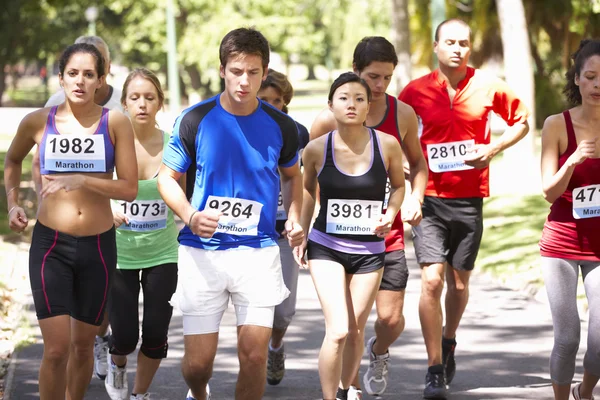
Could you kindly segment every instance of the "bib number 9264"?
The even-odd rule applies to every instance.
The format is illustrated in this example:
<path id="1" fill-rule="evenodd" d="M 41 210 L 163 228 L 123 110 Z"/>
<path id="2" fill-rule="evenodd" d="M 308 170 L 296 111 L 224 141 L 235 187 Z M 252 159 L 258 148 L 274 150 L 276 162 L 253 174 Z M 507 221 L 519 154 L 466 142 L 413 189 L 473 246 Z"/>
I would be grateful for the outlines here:
<path id="1" fill-rule="evenodd" d="M 218 223 L 217 232 L 225 233 L 233 235 L 256 236 L 261 212 L 263 205 L 258 202 L 250 200 L 235 198 L 215 196 L 210 195 L 206 202 L 206 208 L 216 210 L 222 213 Z"/>

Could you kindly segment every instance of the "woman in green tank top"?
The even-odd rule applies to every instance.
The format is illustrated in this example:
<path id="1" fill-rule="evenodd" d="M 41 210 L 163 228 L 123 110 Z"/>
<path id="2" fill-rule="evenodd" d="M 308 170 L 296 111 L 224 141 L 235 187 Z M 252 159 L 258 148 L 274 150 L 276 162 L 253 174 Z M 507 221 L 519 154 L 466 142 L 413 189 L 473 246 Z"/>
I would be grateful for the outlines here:
<path id="1" fill-rule="evenodd" d="M 113 202 L 113 209 L 117 247 L 117 270 L 114 277 L 109 302 L 109 314 L 112 332 L 109 344 L 110 359 L 105 384 L 108 395 L 112 400 L 139 399 L 149 400 L 148 389 L 161 361 L 167 354 L 167 334 L 172 312 L 169 302 L 176 288 L 178 251 L 177 230 L 172 212 L 163 201 L 157 189 L 157 173 L 162 161 L 163 148 L 167 147 L 169 136 L 156 127 L 156 114 L 163 104 L 164 96 L 159 80 L 150 70 L 141 68 L 131 71 L 124 84 L 121 101 L 125 110 L 129 113 L 135 133 L 135 146 L 138 169 L 138 195 L 133 202 Z M 139 336 L 139 323 L 138 306 L 140 286 L 144 294 L 142 333 L 142 343 L 138 354 L 135 383 L 130 397 L 126 372 L 127 355 L 135 351 Z"/>

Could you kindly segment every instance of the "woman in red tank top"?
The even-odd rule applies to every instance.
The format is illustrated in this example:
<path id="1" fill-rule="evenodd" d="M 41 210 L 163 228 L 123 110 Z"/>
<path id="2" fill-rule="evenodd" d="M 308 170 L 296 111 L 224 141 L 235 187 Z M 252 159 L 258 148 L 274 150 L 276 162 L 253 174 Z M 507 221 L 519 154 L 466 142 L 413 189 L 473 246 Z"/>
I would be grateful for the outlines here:
<path id="1" fill-rule="evenodd" d="M 594 399 L 592 394 L 600 376 L 600 231 L 600 128 L 600 40 L 583 40 L 573 58 L 574 64 L 568 72 L 564 92 L 574 107 L 560 114 L 550 116 L 545 122 L 542 133 L 542 185 L 545 199 L 552 204 L 540 241 L 543 273 L 553 319 L 554 331 L 554 345 L 550 359 L 550 372 L 555 400 L 568 400 L 571 393 L 576 400 Z M 580 322 L 577 305 L 577 284 L 580 269 L 582 274 L 589 306 L 588 346 L 584 359 L 584 370 L 583 381 L 571 389 L 580 337 Z"/>

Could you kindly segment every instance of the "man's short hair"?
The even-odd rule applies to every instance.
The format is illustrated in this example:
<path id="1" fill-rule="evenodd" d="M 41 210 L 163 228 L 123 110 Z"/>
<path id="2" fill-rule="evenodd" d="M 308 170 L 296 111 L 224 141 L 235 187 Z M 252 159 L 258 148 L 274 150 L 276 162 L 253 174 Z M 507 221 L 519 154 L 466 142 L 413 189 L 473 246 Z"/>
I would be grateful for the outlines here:
<path id="1" fill-rule="evenodd" d="M 270 60 L 270 53 L 268 41 L 261 32 L 252 28 L 238 28 L 227 33 L 221 42 L 219 50 L 220 63 L 224 68 L 230 57 L 241 54 L 256 55 L 261 57 L 263 69 L 266 70 Z"/>
<path id="2" fill-rule="evenodd" d="M 398 58 L 394 46 L 386 38 L 379 36 L 373 36 L 369 37 L 364 37 L 357 45 L 354 50 L 353 61 L 354 68 L 360 72 L 373 62 L 387 62 L 392 63 L 395 68 L 398 63 Z"/>
<path id="3" fill-rule="evenodd" d="M 98 49 L 105 59 L 105 63 L 107 66 L 110 62 L 110 54 L 109 49 L 106 43 L 103 39 L 98 36 L 80 36 L 75 40 L 74 44 L 83 43 L 93 45 Z"/>
<path id="4" fill-rule="evenodd" d="M 435 42 L 439 42 L 439 35 L 441 28 L 445 25 L 452 23 L 457 23 L 464 26 L 465 27 L 469 30 L 469 37 L 471 40 L 472 33 L 469 25 L 464 21 L 460 19 L 456 18 L 451 18 L 453 19 L 448 19 L 440 23 L 436 28 L 434 38 Z"/>

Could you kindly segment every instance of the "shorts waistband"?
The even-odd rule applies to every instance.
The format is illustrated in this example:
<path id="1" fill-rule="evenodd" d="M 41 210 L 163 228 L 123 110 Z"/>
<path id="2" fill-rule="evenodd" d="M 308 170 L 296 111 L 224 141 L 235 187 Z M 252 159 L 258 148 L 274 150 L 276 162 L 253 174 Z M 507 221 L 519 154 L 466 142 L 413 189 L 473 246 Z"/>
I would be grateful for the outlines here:
<path id="1" fill-rule="evenodd" d="M 40 234 L 44 234 L 53 235 L 57 234 L 57 239 L 66 241 L 75 242 L 84 242 L 102 240 L 106 239 L 110 239 L 115 236 L 115 230 L 114 226 L 108 230 L 104 232 L 98 234 L 87 236 L 76 236 L 65 233 L 48 227 L 43 224 L 38 220 L 34 228 L 34 231 L 38 231 Z"/>

